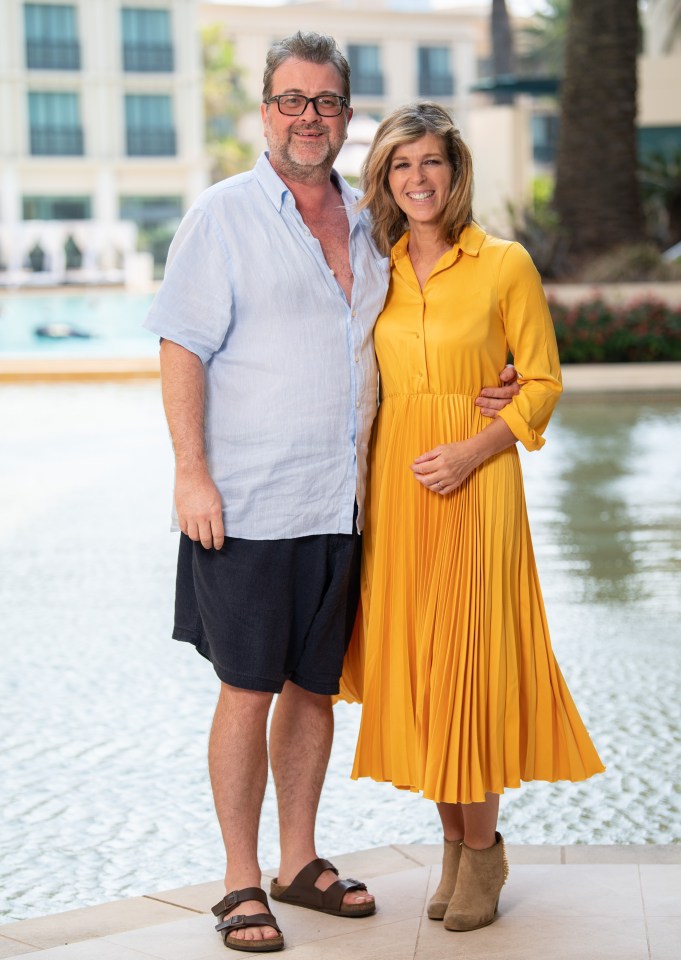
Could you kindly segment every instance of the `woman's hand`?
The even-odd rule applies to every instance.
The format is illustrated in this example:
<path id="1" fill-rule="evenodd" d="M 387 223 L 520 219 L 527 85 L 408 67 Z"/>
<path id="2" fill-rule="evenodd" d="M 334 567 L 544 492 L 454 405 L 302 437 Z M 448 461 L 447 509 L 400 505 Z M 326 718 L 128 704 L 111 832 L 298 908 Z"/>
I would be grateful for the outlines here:
<path id="1" fill-rule="evenodd" d="M 441 445 L 419 456 L 410 467 L 418 481 L 433 492 L 445 496 L 458 488 L 476 468 L 480 462 L 479 456 L 469 440 Z"/>
<path id="2" fill-rule="evenodd" d="M 502 418 L 496 418 L 479 433 L 465 440 L 440 445 L 416 458 L 410 468 L 419 482 L 433 492 L 444 496 L 458 489 L 472 472 L 490 457 L 513 446 L 517 439 Z"/>

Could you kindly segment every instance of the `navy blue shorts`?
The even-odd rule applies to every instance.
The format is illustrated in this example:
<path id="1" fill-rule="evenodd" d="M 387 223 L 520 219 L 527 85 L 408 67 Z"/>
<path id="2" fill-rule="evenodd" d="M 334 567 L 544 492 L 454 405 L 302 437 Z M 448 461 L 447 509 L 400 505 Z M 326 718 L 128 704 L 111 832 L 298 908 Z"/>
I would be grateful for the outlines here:
<path id="1" fill-rule="evenodd" d="M 317 535 L 291 539 L 262 541 L 227 538 L 221 550 L 207 550 L 181 533 L 176 587 L 174 639 L 194 643 L 199 653 L 211 661 L 220 680 L 239 688 L 278 693 L 287 679 L 313 693 L 330 695 L 338 693 L 344 655 L 351 635 L 358 604 L 361 538 L 355 531 L 351 534 Z"/>

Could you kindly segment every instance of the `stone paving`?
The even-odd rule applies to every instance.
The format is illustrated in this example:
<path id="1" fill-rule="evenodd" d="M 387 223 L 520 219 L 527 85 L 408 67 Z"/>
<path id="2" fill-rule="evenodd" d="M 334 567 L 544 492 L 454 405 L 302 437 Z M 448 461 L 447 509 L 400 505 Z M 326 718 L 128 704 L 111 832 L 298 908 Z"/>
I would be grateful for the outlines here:
<path id="1" fill-rule="evenodd" d="M 276 903 L 276 914 L 286 936 L 285 956 L 295 960 L 451 960 L 677 960 L 681 955 L 681 845 L 615 846 L 509 846 L 511 873 L 501 898 L 499 918 L 491 927 L 465 934 L 451 933 L 425 917 L 425 905 L 438 883 L 440 848 L 434 844 L 383 847 L 333 858 L 343 873 L 367 879 L 380 907 L 374 917 L 358 920 L 331 917 Z M 229 956 L 215 931 L 210 906 L 224 895 L 220 880 L 0 927 L 0 958 L 35 957 L 44 960 L 217 960 Z"/>

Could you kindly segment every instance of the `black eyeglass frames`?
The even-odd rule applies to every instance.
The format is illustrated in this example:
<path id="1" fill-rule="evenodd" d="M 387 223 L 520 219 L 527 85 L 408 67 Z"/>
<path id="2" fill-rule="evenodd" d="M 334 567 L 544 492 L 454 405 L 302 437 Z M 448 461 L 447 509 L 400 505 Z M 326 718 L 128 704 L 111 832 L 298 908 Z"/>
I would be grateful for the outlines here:
<path id="1" fill-rule="evenodd" d="M 325 94 L 310 98 L 299 94 L 284 94 L 270 97 L 263 102 L 269 104 L 276 101 L 280 113 L 287 116 L 301 116 L 307 108 L 308 104 L 312 103 L 316 114 L 323 117 L 332 117 L 340 115 L 349 102 L 345 96 Z"/>

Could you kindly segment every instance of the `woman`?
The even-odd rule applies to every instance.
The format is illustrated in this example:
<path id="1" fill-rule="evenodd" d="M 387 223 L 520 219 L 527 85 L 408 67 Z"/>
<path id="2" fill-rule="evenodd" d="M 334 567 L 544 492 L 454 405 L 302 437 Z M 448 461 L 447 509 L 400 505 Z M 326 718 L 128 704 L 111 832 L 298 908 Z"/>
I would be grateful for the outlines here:
<path id="1" fill-rule="evenodd" d="M 472 220 L 472 158 L 446 111 L 433 103 L 420 103 L 399 109 L 381 123 L 363 168 L 364 201 L 373 216 L 375 242 L 392 263 L 390 289 L 374 333 L 380 371 L 381 404 L 373 435 L 363 559 L 362 606 L 358 635 L 347 656 L 341 696 L 364 702 L 353 774 L 419 792 L 437 803 L 444 834 L 443 876 L 427 912 L 451 930 L 472 930 L 492 922 L 507 871 L 502 837 L 496 832 L 499 794 L 525 780 L 583 780 L 604 769 L 576 710 L 553 655 L 532 551 L 516 442 L 536 451 L 561 390 L 556 341 L 538 274 L 523 247 L 489 236 Z M 519 374 L 522 391 L 494 420 L 485 420 L 473 400 L 504 365 L 510 350 Z"/>

